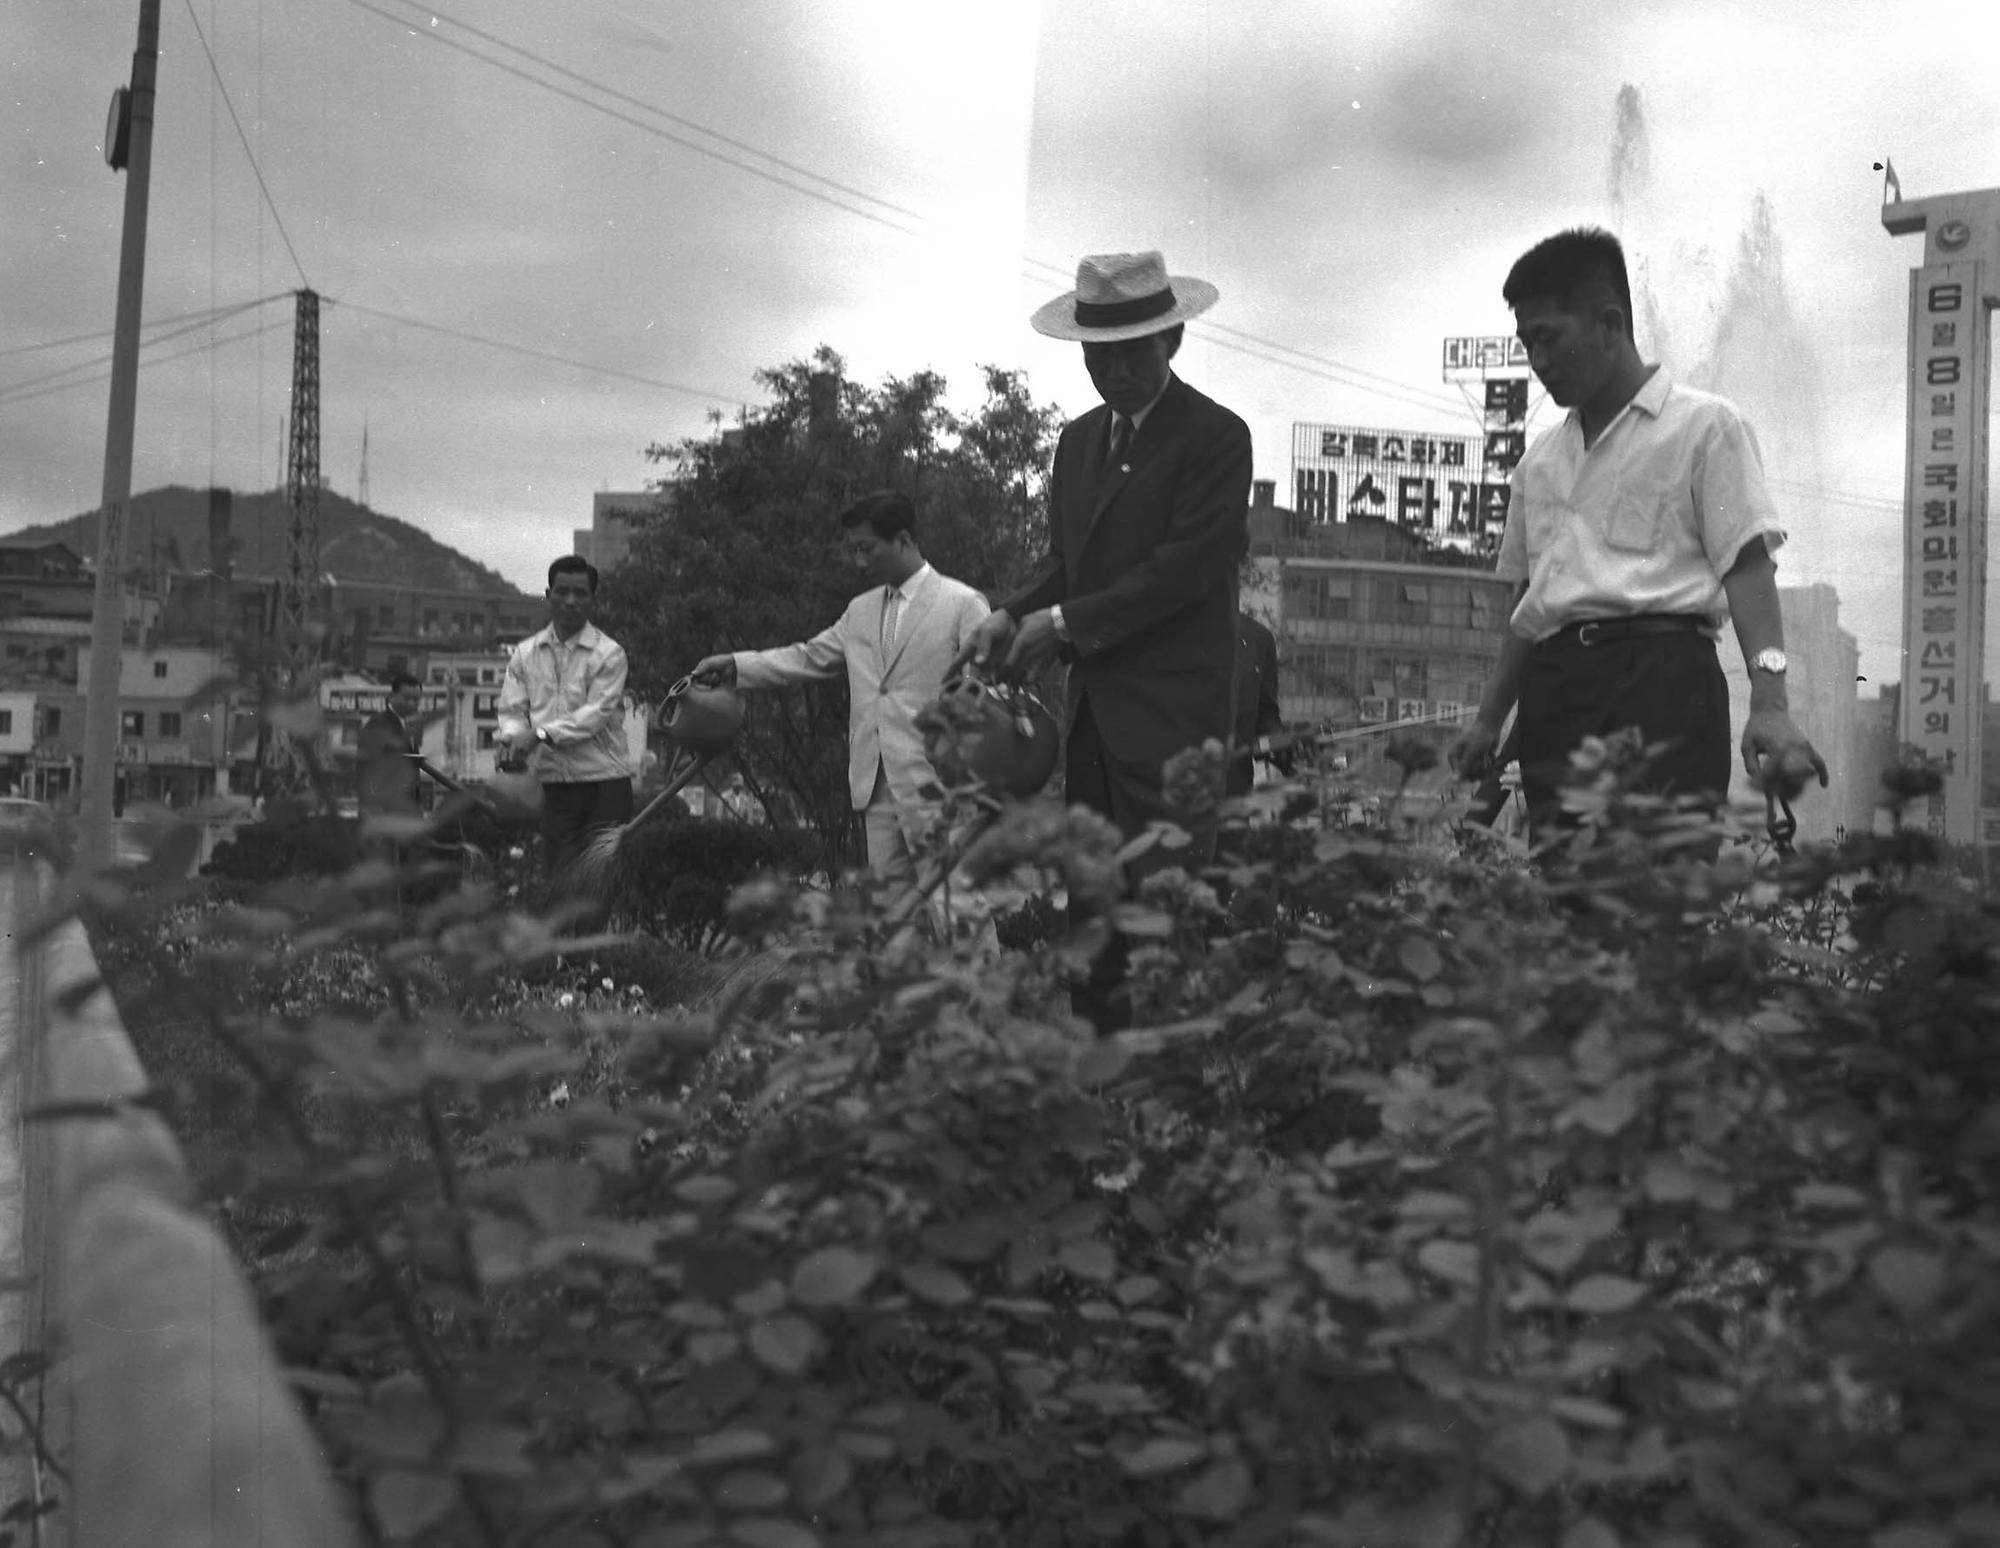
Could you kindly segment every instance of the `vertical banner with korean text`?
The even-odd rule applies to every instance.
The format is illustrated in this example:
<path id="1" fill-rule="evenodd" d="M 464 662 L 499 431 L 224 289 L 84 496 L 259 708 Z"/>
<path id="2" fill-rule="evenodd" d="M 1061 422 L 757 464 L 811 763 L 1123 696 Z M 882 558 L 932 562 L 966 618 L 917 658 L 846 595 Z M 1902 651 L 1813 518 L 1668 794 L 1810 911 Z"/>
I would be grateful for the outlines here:
<path id="1" fill-rule="evenodd" d="M 1953 842 L 1978 843 L 1984 710 L 1983 665 L 1986 576 L 1985 486 L 1986 478 L 1987 333 L 1978 261 L 1936 263 L 1912 271 L 1905 570 L 1905 655 L 1898 740 L 1918 749 L 1945 769 L 1945 788 L 1925 813 L 1930 831 Z"/>

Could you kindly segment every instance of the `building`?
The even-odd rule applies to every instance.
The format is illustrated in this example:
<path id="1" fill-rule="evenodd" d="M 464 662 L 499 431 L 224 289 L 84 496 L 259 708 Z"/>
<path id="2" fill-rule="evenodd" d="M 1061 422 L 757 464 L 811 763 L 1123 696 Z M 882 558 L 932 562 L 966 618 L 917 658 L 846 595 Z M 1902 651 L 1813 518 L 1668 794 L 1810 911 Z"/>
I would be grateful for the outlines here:
<path id="1" fill-rule="evenodd" d="M 331 653 L 350 668 L 383 678 L 405 670 L 427 680 L 429 664 L 435 656 L 485 652 L 517 642 L 540 629 L 548 621 L 544 601 L 515 591 L 483 592 L 352 583 L 338 586 L 335 602 L 336 639 Z"/>
<path id="2" fill-rule="evenodd" d="M 1857 707 L 1862 775 L 1869 781 L 1872 800 L 1878 805 L 1873 827 L 1886 832 L 1890 818 L 1881 806 L 1880 774 L 1902 762 L 1905 751 L 1900 739 L 1900 684 L 1883 684 L 1878 697 L 1861 699 Z M 1983 830 L 1991 834 L 1993 819 L 1985 814 L 2000 814 L 2000 708 L 1990 683 L 1985 686 L 1982 720 L 1984 742 L 1982 803 Z M 1941 833 L 1942 811 L 1940 798 L 1927 807 L 1919 802 L 1905 813 L 1906 821 Z M 1988 853 L 2000 847 L 2000 840 L 1989 840 Z M 1911 747 L 1912 757 L 1920 751 Z"/>
<path id="3" fill-rule="evenodd" d="M 127 802 L 186 807 L 228 791 L 230 695 L 217 687 L 229 672 L 224 654 L 209 647 L 159 646 L 147 648 L 127 647 L 121 651 L 115 802 L 121 810 Z M 45 739 L 73 771 L 80 770 L 84 729 L 84 685 L 88 682 L 90 651 L 87 641 L 78 653 L 78 675 L 70 692 L 44 696 L 44 724 L 51 708 L 58 717 L 57 729 Z"/>
<path id="4" fill-rule="evenodd" d="M 32 618 L 92 619 L 94 609 L 95 583 L 94 573 L 70 547 L 56 541 L 26 544 L 0 544 L 0 620 L 11 621 Z M 121 590 L 123 638 L 134 644 L 157 623 L 162 603 L 161 592 L 142 579 L 130 576 Z"/>
<path id="5" fill-rule="evenodd" d="M 588 560 L 602 572 L 623 563 L 629 555 L 635 532 L 648 520 L 665 510 L 671 496 L 665 491 L 656 489 L 636 491 L 598 491 L 593 494 L 592 523 L 588 529 L 574 529 L 574 553 Z"/>
<path id="6" fill-rule="evenodd" d="M 419 748 L 432 767 L 456 783 L 474 786 L 485 784 L 499 771 L 495 738 L 500 690 L 507 658 L 505 651 L 433 657 L 420 694 Z M 351 775 L 362 723 L 387 707 L 389 681 L 351 672 L 323 680 L 319 690 L 330 760 Z M 650 706 L 630 697 L 626 704 L 627 751 L 635 776 L 643 766 L 651 720 Z"/>
<path id="7" fill-rule="evenodd" d="M 1345 520 L 1307 520 L 1273 503 L 1274 483 L 1257 481 L 1250 516 L 1251 546 L 1243 595 L 1243 608 L 1270 623 L 1280 643 L 1280 705 L 1288 724 L 1330 723 L 1335 729 L 1423 718 L 1432 720 L 1412 733 L 1441 745 L 1456 733 L 1458 717 L 1470 713 L 1497 658 L 1499 630 L 1513 589 L 1493 575 L 1482 557 L 1436 546 L 1392 520 L 1357 514 Z M 1355 741 L 1349 766 L 1364 780 L 1394 785 L 1402 772 L 1382 759 L 1388 736 Z"/>

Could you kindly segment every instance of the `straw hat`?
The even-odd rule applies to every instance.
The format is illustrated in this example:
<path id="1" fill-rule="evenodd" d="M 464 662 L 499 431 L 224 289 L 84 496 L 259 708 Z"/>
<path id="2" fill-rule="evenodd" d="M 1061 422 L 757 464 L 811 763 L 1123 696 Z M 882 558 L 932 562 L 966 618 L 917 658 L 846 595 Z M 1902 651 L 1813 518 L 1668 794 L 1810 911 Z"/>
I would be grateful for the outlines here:
<path id="1" fill-rule="evenodd" d="M 1160 251 L 1085 256 L 1078 264 L 1076 288 L 1037 309 L 1030 319 L 1035 330 L 1053 338 L 1091 342 L 1113 342 L 1158 333 L 1201 314 L 1216 303 L 1219 293 L 1213 284 L 1187 276 L 1169 275 Z"/>

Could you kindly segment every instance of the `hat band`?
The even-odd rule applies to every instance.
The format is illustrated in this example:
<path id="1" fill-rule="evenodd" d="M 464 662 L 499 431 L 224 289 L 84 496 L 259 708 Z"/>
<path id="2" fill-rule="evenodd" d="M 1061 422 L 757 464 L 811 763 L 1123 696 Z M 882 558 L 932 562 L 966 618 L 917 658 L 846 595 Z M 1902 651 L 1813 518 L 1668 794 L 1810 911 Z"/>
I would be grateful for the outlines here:
<path id="1" fill-rule="evenodd" d="M 1124 301 L 1109 303 L 1087 302 L 1079 299 L 1074 304 L 1074 319 L 1077 325 L 1088 327 L 1114 327 L 1148 320 L 1174 310 L 1176 298 L 1170 286 L 1151 295 Z"/>

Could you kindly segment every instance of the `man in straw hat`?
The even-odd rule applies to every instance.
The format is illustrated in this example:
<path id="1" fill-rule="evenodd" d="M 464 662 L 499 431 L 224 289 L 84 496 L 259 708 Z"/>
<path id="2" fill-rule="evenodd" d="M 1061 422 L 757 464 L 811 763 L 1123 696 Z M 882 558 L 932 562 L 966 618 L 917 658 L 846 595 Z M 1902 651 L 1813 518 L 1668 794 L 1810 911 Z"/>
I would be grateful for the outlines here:
<path id="1" fill-rule="evenodd" d="M 1160 252 L 1086 256 L 1078 266 L 1076 288 L 1041 307 L 1030 321 L 1042 335 L 1081 342 L 1085 366 L 1104 404 L 1068 423 L 1060 437 L 1049 491 L 1049 553 L 1034 577 L 980 625 L 966 654 L 981 665 L 1032 675 L 1059 654 L 1069 665 L 1066 797 L 1104 814 L 1131 836 L 1156 819 L 1186 822 L 1163 797 L 1163 767 L 1178 751 L 1230 735 L 1239 559 L 1246 543 L 1253 442 L 1243 419 L 1177 378 L 1171 367 L 1187 322 L 1216 303 L 1215 286 L 1168 272 Z M 1112 998 L 1124 966 L 1116 946 L 1101 957 L 1077 1006 L 1105 1030 L 1130 1014 Z M 1212 857 L 1215 835 L 1211 821 L 1196 824 L 1191 851 L 1152 850 L 1132 867 L 1137 872 Z"/>

